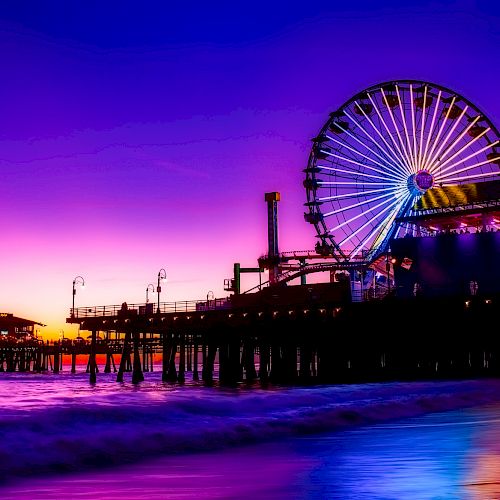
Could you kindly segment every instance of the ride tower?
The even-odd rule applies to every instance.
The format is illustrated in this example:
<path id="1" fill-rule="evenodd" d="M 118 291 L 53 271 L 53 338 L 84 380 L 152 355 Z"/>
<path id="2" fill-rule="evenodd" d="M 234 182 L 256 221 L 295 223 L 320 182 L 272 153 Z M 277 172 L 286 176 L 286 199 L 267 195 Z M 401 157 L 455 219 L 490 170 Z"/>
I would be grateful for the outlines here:
<path id="1" fill-rule="evenodd" d="M 279 270 L 278 227 L 278 201 L 280 201 L 280 192 L 270 192 L 265 194 L 265 200 L 267 204 L 268 236 L 268 248 L 269 270 L 269 284 L 272 285 L 276 283 Z"/>

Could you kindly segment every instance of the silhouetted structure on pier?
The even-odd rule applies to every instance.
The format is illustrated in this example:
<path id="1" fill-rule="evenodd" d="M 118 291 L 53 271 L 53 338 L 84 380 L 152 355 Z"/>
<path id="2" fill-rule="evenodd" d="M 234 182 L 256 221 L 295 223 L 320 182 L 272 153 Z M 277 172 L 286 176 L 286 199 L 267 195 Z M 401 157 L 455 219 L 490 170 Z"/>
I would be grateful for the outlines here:
<path id="1" fill-rule="evenodd" d="M 398 297 L 411 297 L 415 291 L 415 284 L 418 284 L 419 294 L 428 297 L 466 296 L 474 292 L 488 295 L 500 292 L 500 231 L 462 232 L 442 233 L 435 236 L 400 238 L 393 241 L 391 246 L 392 256 L 395 260 L 393 267 Z"/>

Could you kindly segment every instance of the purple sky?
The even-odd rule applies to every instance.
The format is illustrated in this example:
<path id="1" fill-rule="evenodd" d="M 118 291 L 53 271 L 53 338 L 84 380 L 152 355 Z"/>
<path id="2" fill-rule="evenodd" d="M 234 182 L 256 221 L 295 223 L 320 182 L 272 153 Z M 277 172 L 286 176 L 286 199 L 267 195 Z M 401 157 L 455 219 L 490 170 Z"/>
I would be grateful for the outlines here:
<path id="1" fill-rule="evenodd" d="M 223 298 L 223 279 L 231 276 L 234 261 L 253 268 L 259 255 L 266 253 L 266 191 L 281 191 L 279 236 L 280 250 L 312 249 L 316 240 L 314 229 L 303 221 L 305 194 L 302 182 L 311 142 L 330 114 L 353 95 L 378 82 L 396 79 L 421 79 L 449 87 L 472 101 L 499 127 L 498 52 L 500 45 L 500 9 L 494 1 L 304 2 L 298 7 L 286 2 L 215 2 L 192 2 L 171 7 L 168 2 L 17 1 L 0 6 L 0 56 L 3 70 L 0 82 L 0 138 L 2 258 L 0 262 L 0 310 L 47 323 L 46 336 L 75 335 L 75 329 L 64 322 L 70 308 L 72 279 L 83 275 L 87 286 L 77 290 L 76 306 L 144 302 L 147 283 L 155 283 L 160 267 L 168 271 L 162 301 L 203 299 L 209 290 Z M 242 286 L 249 289 L 254 279 L 246 274 Z"/>

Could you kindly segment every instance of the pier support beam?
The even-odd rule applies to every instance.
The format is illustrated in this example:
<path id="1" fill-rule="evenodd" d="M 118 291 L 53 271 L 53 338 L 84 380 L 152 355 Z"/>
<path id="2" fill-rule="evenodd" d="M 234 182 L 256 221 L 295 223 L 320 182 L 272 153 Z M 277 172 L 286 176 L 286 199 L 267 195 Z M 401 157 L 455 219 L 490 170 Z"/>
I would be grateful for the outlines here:
<path id="1" fill-rule="evenodd" d="M 96 345 L 97 331 L 92 329 L 92 334 L 91 341 L 89 361 L 90 377 L 90 383 L 92 384 L 96 383 Z"/>
<path id="2" fill-rule="evenodd" d="M 162 335 L 162 381 L 164 382 L 168 381 L 168 367 L 170 355 L 169 350 L 169 344 L 167 331 L 163 331 L 161 335 Z"/>
<path id="3" fill-rule="evenodd" d="M 269 378 L 270 360 L 270 347 L 267 341 L 261 340 L 259 347 L 259 377 L 260 381 L 264 383 L 268 382 Z"/>
<path id="4" fill-rule="evenodd" d="M 117 377 L 117 382 L 123 382 L 123 375 L 127 368 L 128 364 L 130 364 L 130 348 L 131 332 L 127 331 L 125 334 L 122 353 L 118 372 Z"/>
<path id="5" fill-rule="evenodd" d="M 138 383 L 144 380 L 144 376 L 142 371 L 140 354 L 139 350 L 139 346 L 140 334 L 137 332 L 135 332 L 133 337 L 134 351 L 133 362 L 132 383 Z"/>
<path id="6" fill-rule="evenodd" d="M 247 382 L 251 382 L 255 380 L 257 376 L 254 359 L 254 338 L 248 337 L 243 340 L 242 361 L 243 366 L 245 373 L 245 379 Z"/>
<path id="7" fill-rule="evenodd" d="M 111 365 L 113 365 L 113 369 L 115 373 L 116 372 L 116 368 L 112 352 L 109 352 L 109 350 L 106 354 L 106 362 L 104 370 L 104 373 L 111 373 Z"/>
<path id="8" fill-rule="evenodd" d="M 217 352 L 217 345 L 212 342 L 205 346 L 203 352 L 206 353 L 203 365 L 202 372 L 202 380 L 206 383 L 212 384 L 213 380 L 213 374 L 215 359 Z"/>
<path id="9" fill-rule="evenodd" d="M 198 367 L 198 338 L 197 334 L 194 334 L 193 337 L 193 378 L 194 382 L 199 380 Z"/>
<path id="10" fill-rule="evenodd" d="M 60 347 L 59 343 L 54 343 L 54 368 L 53 370 L 55 374 L 59 373 L 60 365 Z"/>
<path id="11" fill-rule="evenodd" d="M 177 381 L 177 372 L 175 362 L 176 358 L 178 341 L 177 340 L 177 334 L 172 334 L 171 339 L 169 351 L 169 360 L 167 378 L 168 381 L 173 382 Z"/>
<path id="12" fill-rule="evenodd" d="M 179 370 L 177 379 L 180 383 L 185 381 L 185 370 L 186 354 L 185 335 L 183 332 L 180 336 L 179 343 L 179 349 L 180 353 L 179 358 Z"/>

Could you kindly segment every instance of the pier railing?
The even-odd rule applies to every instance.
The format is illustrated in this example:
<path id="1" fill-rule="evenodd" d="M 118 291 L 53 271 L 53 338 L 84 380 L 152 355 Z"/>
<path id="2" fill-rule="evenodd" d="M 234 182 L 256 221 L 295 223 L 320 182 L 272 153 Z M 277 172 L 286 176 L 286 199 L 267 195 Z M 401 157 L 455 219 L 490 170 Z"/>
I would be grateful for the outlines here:
<path id="1" fill-rule="evenodd" d="M 85 318 L 109 316 L 132 315 L 146 315 L 200 311 L 217 310 L 227 309 L 231 307 L 230 301 L 226 298 L 217 298 L 210 300 L 201 300 L 168 302 L 163 302 L 159 304 L 155 303 L 128 304 L 100 306 L 80 307 L 70 311 L 70 318 Z"/>

